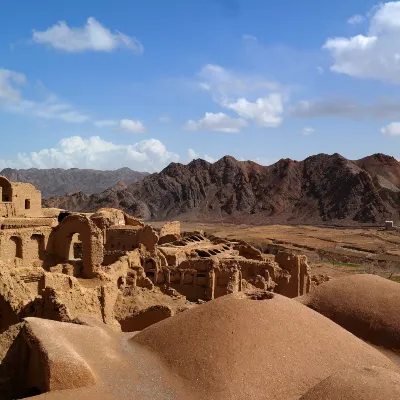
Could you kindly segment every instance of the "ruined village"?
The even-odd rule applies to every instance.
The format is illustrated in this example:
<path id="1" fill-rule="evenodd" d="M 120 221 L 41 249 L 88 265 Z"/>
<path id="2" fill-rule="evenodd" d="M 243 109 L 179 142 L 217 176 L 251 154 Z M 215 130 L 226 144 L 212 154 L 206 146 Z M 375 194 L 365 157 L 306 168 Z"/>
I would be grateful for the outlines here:
<path id="1" fill-rule="evenodd" d="M 381 1 L 149 0 L 21 1 L 0 1 L 0 400 L 400 400 L 400 0 Z"/>
<path id="2" fill-rule="evenodd" d="M 332 393 L 343 393 L 349 385 L 357 387 L 360 378 L 373 388 L 377 380 L 388 381 L 388 390 L 398 396 L 399 386 L 396 363 L 345 330 L 390 349 L 400 349 L 398 308 L 400 293 L 397 283 L 368 275 L 334 280 L 315 288 L 306 256 L 288 251 L 266 254 L 240 239 L 225 239 L 200 230 L 182 231 L 180 221 L 169 221 L 157 229 L 118 209 L 102 208 L 93 213 L 79 213 L 42 207 L 41 194 L 32 184 L 13 182 L 4 177 L 0 177 L 0 399 L 25 398 L 42 394 L 43 398 L 150 399 L 293 399 L 323 399 L 312 393 L 326 393 L 326 385 L 335 387 Z M 376 325 L 365 330 L 362 326 L 379 307 L 385 309 Z M 341 376 L 343 369 L 350 369 L 352 375 Z M 261 382 L 265 379 L 272 384 L 267 387 Z M 358 296 L 362 296 L 364 302 L 360 306 Z"/>

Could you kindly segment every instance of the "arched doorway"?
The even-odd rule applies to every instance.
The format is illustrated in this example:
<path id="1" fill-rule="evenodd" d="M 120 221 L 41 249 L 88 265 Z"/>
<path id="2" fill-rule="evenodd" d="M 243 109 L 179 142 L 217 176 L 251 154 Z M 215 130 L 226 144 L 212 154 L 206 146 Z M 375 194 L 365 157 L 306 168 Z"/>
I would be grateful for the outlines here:
<path id="1" fill-rule="evenodd" d="M 69 248 L 69 260 L 82 260 L 83 258 L 83 250 L 82 241 L 79 233 L 75 233 L 71 235 L 71 238 Z"/>
<path id="2" fill-rule="evenodd" d="M 12 185 L 10 181 L 6 178 L 2 176 L 0 176 L 0 201 L 3 202 L 12 202 L 12 193 L 13 195 L 12 189 Z"/>
<path id="3" fill-rule="evenodd" d="M 95 267 L 101 265 L 104 257 L 103 240 L 103 235 L 100 229 L 87 217 L 81 214 L 71 214 L 63 219 L 59 226 L 55 229 L 52 235 L 53 251 L 63 261 L 79 260 L 81 256 L 83 267 L 82 272 L 82 276 L 89 278 L 93 276 Z"/>
<path id="4" fill-rule="evenodd" d="M 155 285 L 157 282 L 157 268 L 156 263 L 153 259 L 149 259 L 145 261 L 144 269 L 145 273 L 147 278 L 149 278 Z"/>

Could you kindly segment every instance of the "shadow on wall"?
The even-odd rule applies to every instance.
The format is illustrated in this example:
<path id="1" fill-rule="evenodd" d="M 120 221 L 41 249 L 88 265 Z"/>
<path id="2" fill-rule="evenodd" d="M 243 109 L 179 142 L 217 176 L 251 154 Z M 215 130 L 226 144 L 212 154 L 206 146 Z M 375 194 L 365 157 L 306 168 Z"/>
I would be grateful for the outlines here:
<path id="1" fill-rule="evenodd" d="M 10 202 L 12 199 L 12 185 L 10 181 L 4 177 L 0 176 L 0 201 L 3 202 Z"/>

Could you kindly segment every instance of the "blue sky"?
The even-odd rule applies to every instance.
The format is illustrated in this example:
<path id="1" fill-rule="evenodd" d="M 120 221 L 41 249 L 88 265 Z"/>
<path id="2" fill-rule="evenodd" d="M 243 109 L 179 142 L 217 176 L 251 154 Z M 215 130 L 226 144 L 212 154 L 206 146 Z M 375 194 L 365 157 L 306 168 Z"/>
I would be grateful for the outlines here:
<path id="1" fill-rule="evenodd" d="M 379 3 L 367 0 L 309 0 L 305 2 L 290 0 L 275 2 L 263 0 L 95 0 L 59 2 L 39 0 L 32 2 L 17 0 L 3 0 L 0 15 L 0 168 L 9 167 L 29 168 L 76 167 L 111 169 L 127 166 L 137 170 L 158 171 L 172 161 L 186 162 L 198 157 L 212 161 L 228 154 L 240 159 L 251 159 L 267 165 L 281 158 L 303 159 L 312 154 L 337 152 L 353 160 L 379 151 L 400 158 L 400 2 Z"/>

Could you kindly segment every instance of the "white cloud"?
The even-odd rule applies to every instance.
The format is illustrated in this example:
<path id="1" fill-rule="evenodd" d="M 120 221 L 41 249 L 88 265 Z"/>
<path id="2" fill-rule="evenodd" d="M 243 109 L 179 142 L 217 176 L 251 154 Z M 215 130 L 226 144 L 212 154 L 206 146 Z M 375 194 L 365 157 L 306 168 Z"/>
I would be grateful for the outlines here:
<path id="1" fill-rule="evenodd" d="M 361 34 L 348 38 L 340 37 L 328 39 L 324 45 L 323 48 L 329 51 L 333 57 L 334 62 L 330 69 L 334 72 L 345 74 L 353 77 L 360 78 L 376 79 L 396 84 L 400 84 L 400 1 L 394 1 L 392 2 L 382 3 L 373 9 L 369 16 L 369 28 L 366 35 Z"/>
<path id="2" fill-rule="evenodd" d="M 265 127 L 277 127 L 282 123 L 283 105 L 285 98 L 282 87 L 276 82 L 269 81 L 257 76 L 248 76 L 235 73 L 217 65 L 211 64 L 204 66 L 199 75 L 202 80 L 199 84 L 200 88 L 210 92 L 214 101 L 224 108 L 235 111 L 237 115 L 248 120 L 253 120 L 257 125 Z"/>
<path id="3" fill-rule="evenodd" d="M 3 102 L 14 101 L 19 101 L 21 96 L 19 90 L 13 85 L 20 85 L 26 83 L 26 78 L 23 74 L 12 71 L 5 69 L 0 69 L 0 106 Z"/>
<path id="4" fill-rule="evenodd" d="M 105 127 L 116 126 L 118 123 L 118 121 L 114 120 L 96 120 L 98 121 L 94 121 L 94 125 L 100 128 Z"/>
<path id="5" fill-rule="evenodd" d="M 202 156 L 197 153 L 197 152 L 190 148 L 189 150 L 188 148 L 188 160 L 191 161 L 195 159 L 202 159 L 210 163 L 213 163 L 217 161 L 217 159 L 206 154 L 205 154 Z"/>
<path id="6" fill-rule="evenodd" d="M 0 72 L 0 108 L 6 111 L 16 113 L 35 116 L 47 119 L 57 119 L 71 123 L 80 123 L 85 122 L 91 119 L 90 115 L 81 112 L 77 110 L 71 105 L 66 103 L 60 102 L 58 98 L 54 95 L 49 95 L 45 100 L 41 101 L 32 100 L 24 98 L 18 86 L 27 82 L 25 75 L 17 72 L 2 69 Z"/>
<path id="7" fill-rule="evenodd" d="M 269 158 L 262 157 L 258 157 L 250 159 L 250 160 L 243 157 L 241 157 L 237 160 L 242 161 L 252 161 L 262 166 L 267 166 L 272 164 L 278 161 L 279 160 L 273 160 Z"/>
<path id="8" fill-rule="evenodd" d="M 322 74 L 320 75 L 324 74 L 324 69 L 322 67 L 318 66 L 316 68 L 319 74 Z"/>
<path id="9" fill-rule="evenodd" d="M 350 24 L 355 25 L 363 23 L 365 19 L 365 17 L 361 15 L 357 14 L 355 15 L 354 15 L 347 20 L 347 23 Z"/>
<path id="10" fill-rule="evenodd" d="M 258 76 L 250 76 L 233 72 L 218 65 L 212 64 L 207 64 L 200 71 L 199 76 L 201 80 L 199 84 L 200 88 L 211 91 L 215 96 L 224 98 L 227 96 L 238 96 L 252 92 L 262 91 L 262 92 L 281 89 L 279 83 L 267 80 Z"/>
<path id="11" fill-rule="evenodd" d="M 204 118 L 198 121 L 190 120 L 187 123 L 183 128 L 190 131 L 209 131 L 232 132 L 239 132 L 241 128 L 247 127 L 247 123 L 244 119 L 236 118 L 232 118 L 226 114 L 219 112 L 221 113 L 206 113 Z"/>
<path id="12" fill-rule="evenodd" d="M 245 40 L 253 41 L 258 42 L 257 36 L 256 38 L 254 35 L 247 34 L 243 34 L 242 37 Z"/>
<path id="13" fill-rule="evenodd" d="M 372 118 L 377 119 L 391 119 L 400 118 L 400 102 L 396 100 L 387 98 L 378 99 L 375 103 L 360 103 L 359 101 L 345 98 L 326 98 L 328 99 L 305 100 L 300 101 L 293 106 L 289 111 L 290 115 L 299 118 L 336 117 L 354 119 L 368 119 Z"/>
<path id="14" fill-rule="evenodd" d="M 65 138 L 60 141 L 57 146 L 40 150 L 40 151 L 27 154 L 23 153 L 17 155 L 14 159 L 6 160 L 0 160 L 0 169 L 7 167 L 18 168 L 52 168 L 56 167 L 61 168 L 75 168 L 116 169 L 122 167 L 128 167 L 140 171 L 148 171 L 150 172 L 159 171 L 171 162 L 175 162 L 179 160 L 179 156 L 167 150 L 163 143 L 156 139 L 151 139 L 145 140 L 129 145 L 118 145 L 104 140 L 97 136 L 92 137 L 85 139 L 79 136 L 72 136 L 74 137 Z"/>
<path id="15" fill-rule="evenodd" d="M 103 26 L 94 18 L 91 16 L 83 27 L 69 27 L 66 22 L 61 21 L 44 31 L 39 31 L 33 30 L 32 38 L 35 42 L 48 45 L 58 50 L 69 52 L 74 52 L 97 51 L 110 52 L 118 48 L 126 48 L 136 53 L 143 53 L 143 46 L 136 38 L 128 36 L 122 33 L 117 31 L 113 33 L 108 29 Z"/>
<path id="16" fill-rule="evenodd" d="M 217 159 L 206 154 L 205 154 L 203 158 L 206 161 L 210 163 L 213 163 L 217 161 Z"/>
<path id="17" fill-rule="evenodd" d="M 394 122 L 382 128 L 381 129 L 381 133 L 386 136 L 400 136 L 400 122 Z"/>
<path id="18" fill-rule="evenodd" d="M 303 136 L 307 136 L 313 134 L 315 131 L 315 129 L 310 127 L 306 127 L 302 129 L 300 133 Z"/>
<path id="19" fill-rule="evenodd" d="M 188 156 L 190 160 L 196 159 L 199 158 L 199 154 L 194 151 L 193 149 L 189 148 L 188 151 Z"/>
<path id="20" fill-rule="evenodd" d="M 278 93 L 274 93 L 264 98 L 258 98 L 255 102 L 251 102 L 244 98 L 239 98 L 235 103 L 225 103 L 224 105 L 226 108 L 234 110 L 240 117 L 255 121 L 257 125 L 264 127 L 278 127 L 282 122 L 283 105 L 282 96 Z"/>
<path id="21" fill-rule="evenodd" d="M 144 125 L 141 121 L 135 120 L 125 119 L 121 119 L 119 122 L 119 126 L 115 130 L 117 131 L 131 133 L 146 133 L 147 131 L 146 127 Z"/>
<path id="22" fill-rule="evenodd" d="M 71 105 L 59 103 L 57 100 L 52 98 L 52 99 L 42 102 L 38 102 L 24 101 L 17 107 L 15 111 L 19 111 L 23 113 L 27 112 L 39 117 L 47 119 L 57 119 L 62 120 L 66 122 L 73 123 L 82 123 L 88 121 L 91 117 L 87 114 L 82 113 L 74 109 Z"/>
<path id="23" fill-rule="evenodd" d="M 8 112 L 48 119 L 54 119 L 63 121 L 69 123 L 78 123 L 91 122 L 96 126 L 100 128 L 105 127 L 116 127 L 116 131 L 136 133 L 145 133 L 147 130 L 141 121 L 137 121 L 128 119 L 116 120 L 93 120 L 92 116 L 86 113 L 80 111 L 70 104 L 60 101 L 55 94 L 50 94 L 43 100 L 34 100 L 25 98 L 20 89 L 27 81 L 25 75 L 21 73 L 4 69 L 0 69 L 0 109 Z"/>
<path id="24" fill-rule="evenodd" d="M 25 100 L 4 105 L 5 110 L 15 113 L 34 116 L 46 119 L 57 119 L 69 123 L 81 123 L 89 121 L 92 117 L 90 115 L 77 111 L 74 107 L 68 104 L 59 103 L 57 100 L 50 99 L 40 102 Z"/>
<path id="25" fill-rule="evenodd" d="M 115 127 L 115 131 L 121 132 L 132 133 L 146 133 L 147 129 L 141 121 L 136 120 L 124 119 L 118 120 L 97 120 L 92 123 L 99 128 L 108 127 Z"/>
<path id="26" fill-rule="evenodd" d="M 273 160 L 268 158 L 261 157 L 257 157 L 253 159 L 253 161 L 263 166 L 266 166 L 271 165 L 278 161 L 277 159 Z"/>

